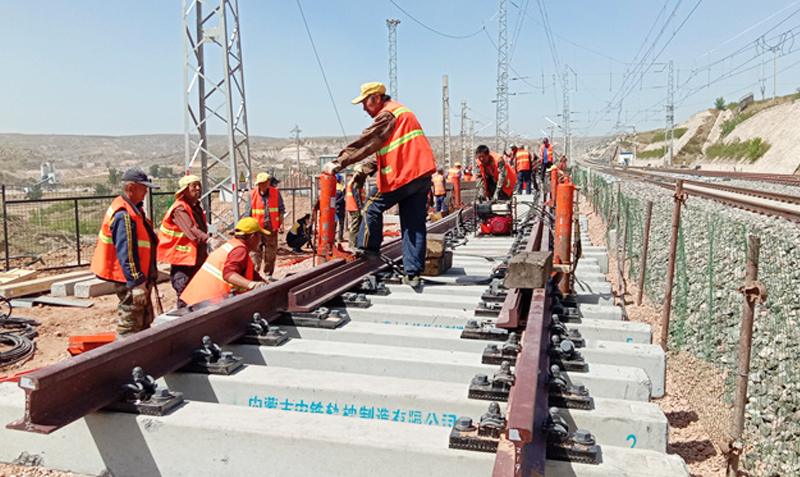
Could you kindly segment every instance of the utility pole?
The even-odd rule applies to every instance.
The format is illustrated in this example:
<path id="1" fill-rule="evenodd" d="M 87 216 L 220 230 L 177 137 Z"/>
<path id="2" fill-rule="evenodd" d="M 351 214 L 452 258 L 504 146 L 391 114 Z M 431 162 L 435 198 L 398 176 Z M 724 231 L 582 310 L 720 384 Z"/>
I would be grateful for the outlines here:
<path id="1" fill-rule="evenodd" d="M 668 68 L 668 81 L 666 105 L 666 119 L 664 145 L 664 156 L 667 167 L 673 167 L 674 153 L 674 113 L 673 84 L 673 61 L 670 60 Z"/>
<path id="2" fill-rule="evenodd" d="M 250 188 L 252 182 L 247 115 L 239 22 L 238 0 L 220 0 L 217 7 L 211 7 L 209 3 L 196 0 L 183 0 L 184 62 L 185 171 L 188 175 L 199 158 L 203 193 L 201 200 L 209 222 L 221 231 L 231 228 L 239 220 L 241 209 L 247 204 L 243 188 Z M 211 196 L 215 194 L 232 193 L 232 206 L 230 212 L 215 211 L 211 205 Z M 225 148 L 212 150 L 207 133 L 209 129 L 226 135 Z M 214 167 L 216 174 L 212 177 L 207 171 Z"/>
<path id="3" fill-rule="evenodd" d="M 301 130 L 300 130 L 299 126 L 295 125 L 294 129 L 291 131 L 295 136 L 297 156 L 297 171 L 299 175 L 301 173 L 300 150 L 300 134 Z"/>
<path id="4" fill-rule="evenodd" d="M 508 60 L 507 27 L 507 9 L 506 0 L 500 0 L 499 25 L 498 56 L 497 76 L 496 119 L 496 137 L 495 150 L 499 153 L 506 149 L 508 137 Z"/>
<path id="5" fill-rule="evenodd" d="M 461 147 L 462 151 L 461 158 L 461 162 L 464 167 L 466 167 L 467 161 L 467 156 L 466 133 L 466 101 L 462 99 L 461 122 L 461 128 L 460 132 L 461 140 Z"/>
<path id="6" fill-rule="evenodd" d="M 397 19 L 387 19 L 386 22 L 388 28 L 389 46 L 389 94 L 393 99 L 397 100 L 398 91 L 397 88 L 397 72 L 396 37 L 397 26 L 401 21 Z"/>
<path id="7" fill-rule="evenodd" d="M 451 166 L 450 121 L 449 96 L 448 79 L 448 75 L 443 75 L 443 150 L 445 168 L 449 169 Z"/>
<path id="8" fill-rule="evenodd" d="M 474 166 L 474 160 L 473 160 L 475 148 L 474 144 L 475 140 L 474 131 L 474 120 L 470 120 L 470 133 L 469 131 L 470 139 L 470 159 L 469 163 L 471 164 L 471 167 Z"/>
<path id="9" fill-rule="evenodd" d="M 793 37 L 788 36 L 789 32 L 784 32 L 780 37 L 775 45 L 771 46 L 767 44 L 765 36 L 760 37 L 757 41 L 757 52 L 762 53 L 769 51 L 773 53 L 773 95 L 772 99 L 775 99 L 776 95 L 776 75 L 777 77 L 776 64 L 777 52 L 780 51 L 783 53 L 783 49 L 788 39 L 791 39 L 791 43 L 793 44 Z M 789 49 L 791 49 L 790 45 Z"/>
<path id="10" fill-rule="evenodd" d="M 760 84 L 761 96 L 761 97 L 762 102 L 765 98 L 765 86 L 764 67 L 764 63 L 762 59 L 761 66 Z"/>
<path id="11" fill-rule="evenodd" d="M 563 88 L 563 117 L 564 153 L 572 164 L 571 135 L 569 111 L 569 91 L 568 74 L 569 66 L 565 65 L 562 78 Z"/>

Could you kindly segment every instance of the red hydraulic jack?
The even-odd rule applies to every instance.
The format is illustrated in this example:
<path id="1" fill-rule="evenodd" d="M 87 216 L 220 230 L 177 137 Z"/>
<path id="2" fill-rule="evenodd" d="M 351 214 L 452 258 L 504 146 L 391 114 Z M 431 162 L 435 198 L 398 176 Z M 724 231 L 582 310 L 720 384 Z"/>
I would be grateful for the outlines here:
<path id="1" fill-rule="evenodd" d="M 573 205 L 575 186 L 569 181 L 557 184 L 557 192 L 555 230 L 554 246 L 555 250 L 554 263 L 564 265 L 567 270 L 571 264 L 571 249 Z M 558 284 L 560 290 L 565 296 L 571 293 L 570 286 L 570 272 L 565 270 L 562 274 Z"/>
<path id="2" fill-rule="evenodd" d="M 317 255 L 320 263 L 324 263 L 334 258 L 338 258 L 353 259 L 353 254 L 343 250 L 340 245 L 337 245 L 335 240 L 336 212 L 335 200 L 337 180 L 335 176 L 323 172 L 320 176 L 320 204 Z"/>

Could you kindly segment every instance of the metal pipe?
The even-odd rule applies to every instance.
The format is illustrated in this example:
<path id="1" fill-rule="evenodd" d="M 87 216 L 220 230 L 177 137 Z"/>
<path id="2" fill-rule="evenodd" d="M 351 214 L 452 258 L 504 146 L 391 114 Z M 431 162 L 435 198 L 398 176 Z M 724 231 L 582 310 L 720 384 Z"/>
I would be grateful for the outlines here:
<path id="1" fill-rule="evenodd" d="M 456 175 L 452 177 L 453 188 L 454 202 L 454 208 L 458 209 L 462 207 L 461 199 L 461 195 L 460 178 Z"/>
<path id="2" fill-rule="evenodd" d="M 745 406 L 747 402 L 747 394 L 755 305 L 757 300 L 764 298 L 762 285 L 757 282 L 760 245 L 760 237 L 749 235 L 748 241 L 745 282 L 743 289 L 745 296 L 742 311 L 738 360 L 738 371 L 736 375 L 736 383 L 731 436 L 733 439 L 728 456 L 727 476 L 733 477 L 737 475 L 742 445 L 741 439 L 744 425 Z"/>
<path id="3" fill-rule="evenodd" d="M 648 200 L 646 208 L 645 226 L 644 230 L 642 250 L 638 282 L 637 305 L 641 305 L 643 297 L 643 292 L 645 276 L 645 268 L 646 268 L 650 229 L 653 203 Z"/>
<path id="4" fill-rule="evenodd" d="M 5 270 L 10 270 L 10 256 L 9 247 L 8 224 L 7 202 L 6 191 L 6 186 L 2 184 L 3 217 L 4 242 L 5 252 Z"/>
<path id="5" fill-rule="evenodd" d="M 79 210 L 78 199 L 74 199 L 74 215 L 76 230 L 76 241 L 77 263 L 80 267 L 81 264 L 81 252 L 80 231 Z"/>
<path id="6" fill-rule="evenodd" d="M 681 205 L 685 200 L 685 195 L 683 191 L 683 180 L 678 180 L 676 184 L 676 188 L 674 196 L 675 203 L 673 213 L 672 225 L 670 243 L 670 249 L 668 257 L 667 274 L 665 288 L 665 294 L 662 306 L 661 325 L 660 344 L 666 352 L 669 333 L 669 325 L 671 310 L 673 287 L 675 262 L 680 222 Z"/>
<path id="7" fill-rule="evenodd" d="M 573 201 L 575 188 L 573 184 L 566 182 L 558 185 L 557 190 L 555 236 L 555 263 L 569 265 L 571 262 L 571 243 L 572 223 Z M 570 272 L 564 272 L 559 281 L 559 288 L 564 295 L 569 294 Z"/>
<path id="8" fill-rule="evenodd" d="M 319 232 L 319 240 L 317 250 L 317 255 L 320 259 L 320 263 L 325 263 L 332 254 L 334 245 L 335 219 L 335 209 L 336 177 L 330 174 L 322 173 L 320 176 L 320 212 L 318 228 Z"/>

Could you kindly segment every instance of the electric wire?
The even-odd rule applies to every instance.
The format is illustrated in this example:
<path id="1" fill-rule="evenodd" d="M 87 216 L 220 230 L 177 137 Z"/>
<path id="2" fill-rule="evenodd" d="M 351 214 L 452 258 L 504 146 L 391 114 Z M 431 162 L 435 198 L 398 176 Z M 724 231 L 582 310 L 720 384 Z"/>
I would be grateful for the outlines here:
<path id="1" fill-rule="evenodd" d="M 296 0 L 302 18 L 316 58 L 319 67 L 322 75 L 334 110 L 342 132 L 342 134 L 346 142 L 350 143 L 346 133 L 333 96 L 323 67 L 318 53 L 308 24 L 301 5 L 300 0 Z"/>
<path id="2" fill-rule="evenodd" d="M 465 39 L 473 37 L 479 34 L 483 30 L 486 28 L 483 26 L 478 30 L 468 35 L 459 36 L 446 34 L 436 30 L 428 26 L 413 16 L 401 7 L 393 0 L 387 0 L 412 20 L 424 28 L 437 35 L 448 38 L 453 39 Z"/>
<path id="3" fill-rule="evenodd" d="M 13 309 L 8 299 L 0 297 L 0 306 L 4 311 L 0 313 L 0 334 L 0 343 L 11 348 L 0 353 L 0 368 L 8 366 L 19 362 L 29 357 L 35 351 L 35 346 L 33 340 L 38 334 L 35 327 L 41 324 L 37 321 L 32 319 L 15 317 L 10 316 Z M 4 312 L 7 308 L 8 312 Z"/>

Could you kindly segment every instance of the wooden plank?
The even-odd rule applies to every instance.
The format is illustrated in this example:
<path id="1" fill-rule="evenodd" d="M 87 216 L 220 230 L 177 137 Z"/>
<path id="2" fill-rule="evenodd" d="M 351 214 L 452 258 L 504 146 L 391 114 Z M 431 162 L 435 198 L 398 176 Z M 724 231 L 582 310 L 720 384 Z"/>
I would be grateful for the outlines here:
<path id="1" fill-rule="evenodd" d="M 0 287 L 0 296 L 7 298 L 13 298 L 30 295 L 43 292 L 48 291 L 53 283 L 64 280 L 81 276 L 90 276 L 93 274 L 89 271 L 76 271 L 63 274 L 45 277 L 10 285 Z"/>
<path id="2" fill-rule="evenodd" d="M 0 272 L 0 285 L 8 285 L 30 280 L 37 278 L 38 274 L 38 270 L 22 269 L 17 268 L 4 272 Z"/>

